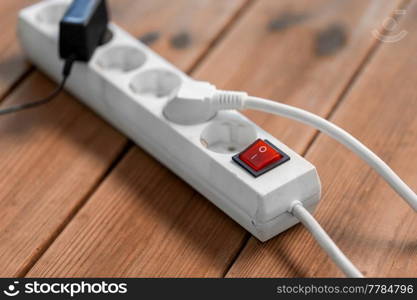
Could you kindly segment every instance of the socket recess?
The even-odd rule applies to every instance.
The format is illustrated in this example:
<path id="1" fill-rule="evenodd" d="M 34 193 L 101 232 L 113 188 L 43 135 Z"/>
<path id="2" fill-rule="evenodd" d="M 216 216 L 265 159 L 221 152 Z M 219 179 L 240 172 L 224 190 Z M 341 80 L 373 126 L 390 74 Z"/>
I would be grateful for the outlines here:
<path id="1" fill-rule="evenodd" d="M 218 118 L 214 121 L 210 122 L 204 129 L 201 134 L 201 138 L 200 139 L 203 146 L 212 151 L 219 153 L 232 154 L 236 154 L 236 152 L 240 152 L 253 142 L 257 137 L 257 133 L 256 129 L 252 123 L 244 121 L 234 116 L 226 115 L 224 119 Z"/>
<path id="2" fill-rule="evenodd" d="M 97 65 L 101 67 L 105 71 L 111 70 L 118 72 L 129 72 L 136 69 L 140 68 L 146 61 L 146 57 L 144 53 L 140 50 L 135 47 L 129 46 L 125 46 L 121 45 L 117 46 L 111 47 L 102 52 L 96 59 Z"/>
<path id="3" fill-rule="evenodd" d="M 72 73 L 67 82 L 67 90 L 160 161 L 259 239 L 263 242 L 299 222 L 287 212 L 289 204 L 295 200 L 301 201 L 306 208 L 312 212 L 320 199 L 320 183 L 315 167 L 284 144 L 260 128 L 237 111 L 221 111 L 207 122 L 194 125 L 181 125 L 168 121 L 163 114 L 163 108 L 174 95 L 179 86 L 194 81 L 133 37 L 115 25 L 110 23 L 109 29 L 112 33 L 112 39 L 97 49 L 89 64 L 76 63 Z M 22 47 L 32 62 L 56 81 L 60 80 L 62 64 L 58 56 L 58 19 L 69 4 L 70 0 L 48 0 L 36 4 L 20 11 L 18 32 Z M 232 156 L 249 145 L 257 138 L 267 139 L 290 156 L 290 161 L 260 176 L 255 178 L 232 160 Z"/>
<path id="4" fill-rule="evenodd" d="M 177 74 L 171 71 L 162 69 L 149 69 L 135 75 L 132 79 L 130 83 L 130 87 L 132 91 L 140 96 L 145 98 L 147 97 L 160 99 L 174 96 L 176 91 L 181 85 L 182 81 L 181 77 Z"/>

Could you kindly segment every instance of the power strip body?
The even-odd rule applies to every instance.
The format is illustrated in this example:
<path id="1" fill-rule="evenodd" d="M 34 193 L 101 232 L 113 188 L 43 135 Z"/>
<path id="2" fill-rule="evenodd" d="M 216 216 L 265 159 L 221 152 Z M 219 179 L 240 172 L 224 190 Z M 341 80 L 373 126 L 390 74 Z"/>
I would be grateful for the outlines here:
<path id="1" fill-rule="evenodd" d="M 88 64 L 75 64 L 71 75 L 67 83 L 67 90 L 96 112 L 188 183 L 260 240 L 265 241 L 296 224 L 298 220 L 288 213 L 289 204 L 295 200 L 300 201 L 312 213 L 320 199 L 321 188 L 319 179 L 314 166 L 282 143 L 236 111 L 226 111 L 218 113 L 214 118 L 205 123 L 189 126 L 172 123 L 163 116 L 163 108 L 176 91 L 180 85 L 193 80 L 127 33 L 115 25 L 111 24 L 112 39 L 98 49 Z M 58 22 L 69 4 L 69 0 L 47 0 L 24 9 L 20 12 L 18 33 L 23 48 L 32 62 L 56 81 L 60 81 L 63 62 L 58 58 Z M 255 178 L 232 160 L 233 156 L 258 138 L 266 139 L 282 150 L 290 157 L 289 161 L 260 176 Z"/>

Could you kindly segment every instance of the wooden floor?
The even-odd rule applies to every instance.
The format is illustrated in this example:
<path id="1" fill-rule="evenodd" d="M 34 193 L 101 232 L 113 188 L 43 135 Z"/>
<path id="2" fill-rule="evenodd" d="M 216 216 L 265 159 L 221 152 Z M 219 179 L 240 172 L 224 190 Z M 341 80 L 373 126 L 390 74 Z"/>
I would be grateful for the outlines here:
<path id="1" fill-rule="evenodd" d="M 115 276 L 138 277 L 322 277 L 342 275 L 302 226 L 298 225 L 264 244 L 258 241 L 188 185 L 71 96 L 63 92 L 57 100 L 40 108 L 0 118 L 0 277 L 94 277 Z M 331 120 L 351 132 L 382 157 L 416 192 L 417 179 L 417 0 L 408 0 L 110 0 L 112 19 L 191 76 L 214 83 L 220 88 L 244 90 L 251 94 L 277 100 L 309 110 Z M 248 111 L 246 115 L 316 165 L 323 184 L 323 197 L 316 212 L 318 220 L 350 258 L 366 276 L 417 276 L 417 215 L 365 164 L 349 151 L 329 138 L 305 126 L 263 113 Z M 28 63 L 18 44 L 15 32 L 18 10 L 34 2 L 27 0 L 7 0 L 0 3 L 0 108 L 25 102 L 48 93 L 56 84 Z"/>

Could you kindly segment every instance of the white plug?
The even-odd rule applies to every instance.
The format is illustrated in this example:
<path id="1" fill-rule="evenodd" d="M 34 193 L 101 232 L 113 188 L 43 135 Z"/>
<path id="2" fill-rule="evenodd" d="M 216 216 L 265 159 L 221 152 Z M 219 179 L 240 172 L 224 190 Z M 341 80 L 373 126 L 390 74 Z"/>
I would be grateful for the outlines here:
<path id="1" fill-rule="evenodd" d="M 247 94 L 243 92 L 233 92 L 217 90 L 215 86 L 207 82 L 199 81 L 192 81 L 183 84 L 178 90 L 174 98 L 171 99 L 164 108 L 163 111 L 164 116 L 169 120 L 175 123 L 185 125 L 191 125 L 205 122 L 214 117 L 219 110 L 232 109 L 243 109 L 243 101 L 247 98 Z"/>

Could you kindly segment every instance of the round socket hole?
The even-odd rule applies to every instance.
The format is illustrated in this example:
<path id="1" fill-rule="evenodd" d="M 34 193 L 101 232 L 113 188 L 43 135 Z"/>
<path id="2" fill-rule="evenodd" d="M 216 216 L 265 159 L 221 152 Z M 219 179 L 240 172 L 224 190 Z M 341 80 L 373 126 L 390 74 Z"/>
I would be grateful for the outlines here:
<path id="1" fill-rule="evenodd" d="M 49 26 L 53 26 L 57 28 L 60 21 L 64 15 L 68 6 L 68 5 L 61 3 L 54 3 L 56 4 L 51 4 L 45 7 L 40 11 L 39 12 L 37 16 L 38 21 L 44 24 Z"/>
<path id="2" fill-rule="evenodd" d="M 161 98 L 169 97 L 173 96 L 181 84 L 182 81 L 179 75 L 167 70 L 157 69 L 152 69 L 140 73 L 135 76 L 130 83 L 130 87 L 134 93 L 144 97 Z"/>
<path id="3" fill-rule="evenodd" d="M 222 120 L 214 121 L 204 129 L 201 135 L 200 140 L 203 146 L 214 152 L 228 154 L 240 152 L 256 140 L 257 136 L 254 126 L 246 122 L 239 120 L 232 119 L 230 120 Z"/>
<path id="4" fill-rule="evenodd" d="M 98 66 L 105 70 L 123 72 L 127 72 L 131 71 L 140 67 L 145 63 L 146 59 L 145 54 L 138 49 L 134 47 L 128 46 L 114 46 L 106 50 L 98 57 L 96 62 Z"/>

